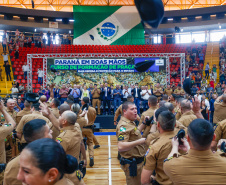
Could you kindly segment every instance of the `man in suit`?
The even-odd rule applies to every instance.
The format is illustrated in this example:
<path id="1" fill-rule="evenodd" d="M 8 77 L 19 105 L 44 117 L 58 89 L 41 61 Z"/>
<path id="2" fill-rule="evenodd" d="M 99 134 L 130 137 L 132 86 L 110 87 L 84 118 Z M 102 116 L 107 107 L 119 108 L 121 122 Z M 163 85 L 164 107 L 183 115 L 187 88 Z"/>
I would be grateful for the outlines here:
<path id="1" fill-rule="evenodd" d="M 104 87 L 101 89 L 103 102 L 103 114 L 106 114 L 106 102 L 108 106 L 108 113 L 110 116 L 111 112 L 110 107 L 111 93 L 111 89 L 112 88 L 108 87 L 108 83 L 105 83 Z"/>
<path id="2" fill-rule="evenodd" d="M 141 90 L 138 86 L 138 83 L 135 83 L 135 87 L 136 88 L 132 89 L 131 94 L 132 94 L 134 98 L 134 102 L 137 107 L 137 114 L 140 114 L 140 104 L 141 94 Z"/>
<path id="3" fill-rule="evenodd" d="M 57 87 L 53 89 L 54 97 L 55 98 L 59 98 L 59 92 L 60 90 L 58 85 L 55 86 Z"/>

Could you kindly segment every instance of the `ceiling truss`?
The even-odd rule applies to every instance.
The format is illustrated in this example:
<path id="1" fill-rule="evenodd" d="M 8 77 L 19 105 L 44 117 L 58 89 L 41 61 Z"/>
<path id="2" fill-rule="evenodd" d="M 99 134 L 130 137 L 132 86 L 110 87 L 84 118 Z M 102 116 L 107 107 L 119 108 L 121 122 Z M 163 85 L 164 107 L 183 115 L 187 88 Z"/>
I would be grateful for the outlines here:
<path id="1" fill-rule="evenodd" d="M 100 6 L 134 6 L 134 0 L 33 0 L 35 5 L 35 9 L 49 10 L 60 11 L 73 11 L 73 5 Z M 185 9 L 198 8 L 216 6 L 222 5 L 226 4 L 226 0 L 162 0 L 165 7 L 165 10 L 180 10 Z M 31 9 L 32 7 L 31 0 L 0 0 L 0 4 L 1 6 L 5 6 L 21 8 L 25 8 Z"/>

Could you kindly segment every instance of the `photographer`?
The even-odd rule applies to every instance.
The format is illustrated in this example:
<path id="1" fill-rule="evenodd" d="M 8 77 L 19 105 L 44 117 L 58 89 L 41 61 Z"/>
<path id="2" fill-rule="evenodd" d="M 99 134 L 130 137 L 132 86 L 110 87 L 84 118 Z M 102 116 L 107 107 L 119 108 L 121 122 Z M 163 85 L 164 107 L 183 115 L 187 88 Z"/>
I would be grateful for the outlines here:
<path id="1" fill-rule="evenodd" d="M 178 139 L 174 138 L 172 140 L 172 150 L 170 154 L 164 163 L 164 171 L 173 183 L 175 185 L 180 185 L 203 184 L 207 185 L 220 184 L 225 184 L 226 180 L 226 158 L 222 157 L 217 154 L 213 154 L 210 148 L 211 146 L 211 142 L 215 139 L 214 130 L 211 123 L 203 119 L 194 119 L 188 127 L 188 133 L 187 140 L 182 138 L 183 145 L 179 145 Z M 186 155 L 178 156 L 178 148 L 188 152 Z"/>
<path id="2" fill-rule="evenodd" d="M 6 123 L 4 125 L 1 119 L 0 133 L 1 137 L 0 138 L 0 170 L 0 184 L 2 183 L 3 179 L 3 175 L 4 165 L 6 162 L 5 142 L 6 137 L 11 133 L 16 125 L 16 123 L 7 111 L 4 106 L 3 102 L 1 100 L 0 105 L 0 110 L 4 118 Z"/>

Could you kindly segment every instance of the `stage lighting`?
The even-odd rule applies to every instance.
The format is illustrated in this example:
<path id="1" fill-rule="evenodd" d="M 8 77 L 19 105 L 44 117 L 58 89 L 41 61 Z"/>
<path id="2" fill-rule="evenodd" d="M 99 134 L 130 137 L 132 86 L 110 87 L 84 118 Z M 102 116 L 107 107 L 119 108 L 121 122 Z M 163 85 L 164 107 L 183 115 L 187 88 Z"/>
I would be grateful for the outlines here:
<path id="1" fill-rule="evenodd" d="M 181 31 L 179 27 L 175 26 L 175 32 L 178 33 Z"/>

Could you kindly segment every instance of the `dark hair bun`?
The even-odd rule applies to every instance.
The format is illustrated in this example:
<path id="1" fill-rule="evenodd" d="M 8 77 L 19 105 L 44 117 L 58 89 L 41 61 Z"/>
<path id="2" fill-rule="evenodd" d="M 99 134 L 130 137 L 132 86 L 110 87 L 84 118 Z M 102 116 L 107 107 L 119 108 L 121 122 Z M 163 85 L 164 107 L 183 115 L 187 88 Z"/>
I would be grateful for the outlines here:
<path id="1" fill-rule="evenodd" d="M 77 169 L 78 171 L 78 162 L 76 158 L 70 155 L 66 155 L 65 168 L 65 173 L 70 174 L 76 171 Z"/>

